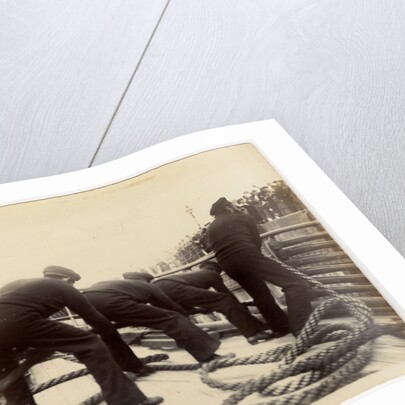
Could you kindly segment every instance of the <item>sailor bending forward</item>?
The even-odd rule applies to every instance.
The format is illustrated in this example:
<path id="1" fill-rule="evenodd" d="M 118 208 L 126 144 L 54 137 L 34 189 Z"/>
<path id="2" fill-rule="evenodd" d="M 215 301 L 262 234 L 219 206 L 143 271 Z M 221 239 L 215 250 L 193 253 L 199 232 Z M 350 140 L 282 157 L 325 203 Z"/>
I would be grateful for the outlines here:
<path id="1" fill-rule="evenodd" d="M 225 285 L 220 274 L 222 270 L 218 264 L 214 262 L 207 262 L 200 265 L 200 270 L 184 273 L 165 276 L 155 280 L 153 284 L 157 286 L 174 301 L 186 309 L 195 307 L 199 307 L 207 310 L 220 312 L 236 327 L 249 343 L 254 344 L 261 340 L 267 340 L 272 336 L 262 331 L 265 326 L 252 315 L 236 298 L 228 289 Z M 216 291 L 209 290 L 212 286 Z"/>
<path id="2" fill-rule="evenodd" d="M 146 273 L 136 272 L 123 273 L 124 280 L 115 280 L 98 282 L 82 292 L 86 298 L 102 313 L 110 320 L 116 322 L 121 326 L 142 326 L 160 330 L 176 341 L 178 347 L 185 349 L 199 362 L 209 361 L 217 357 L 215 353 L 220 344 L 219 340 L 215 339 L 195 325 L 183 315 L 185 311 L 162 292 L 158 287 L 147 284 L 154 277 Z"/>
<path id="3" fill-rule="evenodd" d="M 47 318 L 53 314 L 67 307 L 82 317 L 84 321 L 94 328 L 95 332 L 108 339 L 115 337 L 114 342 L 120 342 L 120 338 L 113 325 L 88 302 L 71 284 L 80 279 L 80 275 L 69 269 L 58 266 L 50 266 L 44 269 L 44 278 L 23 279 L 11 282 L 0 289 L 0 378 L 2 378 L 19 365 L 13 348 L 23 349 L 32 348 L 50 354 L 54 351 L 73 353 L 78 360 L 84 363 L 100 387 L 105 401 L 110 405 L 132 405 L 136 404 L 151 405 L 160 403 L 163 399 L 159 397 L 147 398 L 123 372 L 121 368 L 113 358 L 108 348 L 96 334 L 59 322 Z M 8 404 L 17 405 L 31 405 L 36 403 L 24 378 L 20 376 L 3 391 Z M 135 357 L 138 367 L 142 367 L 140 360 Z"/>

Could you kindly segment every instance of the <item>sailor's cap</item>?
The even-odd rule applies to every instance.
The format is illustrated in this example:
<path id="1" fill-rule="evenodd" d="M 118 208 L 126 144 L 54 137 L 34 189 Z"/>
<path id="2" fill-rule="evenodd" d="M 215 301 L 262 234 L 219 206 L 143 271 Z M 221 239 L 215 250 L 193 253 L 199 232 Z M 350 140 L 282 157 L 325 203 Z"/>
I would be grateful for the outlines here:
<path id="1" fill-rule="evenodd" d="M 151 274 L 144 272 L 126 272 L 122 274 L 123 278 L 129 280 L 136 280 L 149 282 L 153 280 L 154 278 Z"/>
<path id="2" fill-rule="evenodd" d="M 212 205 L 210 211 L 210 215 L 214 216 L 226 206 L 231 205 L 231 202 L 226 199 L 225 197 L 221 197 Z"/>
<path id="3" fill-rule="evenodd" d="M 68 278 L 74 281 L 79 281 L 81 278 L 79 274 L 68 268 L 62 267 L 63 266 L 50 265 L 52 266 L 47 266 L 43 271 L 44 276 L 57 276 L 63 278 Z"/>

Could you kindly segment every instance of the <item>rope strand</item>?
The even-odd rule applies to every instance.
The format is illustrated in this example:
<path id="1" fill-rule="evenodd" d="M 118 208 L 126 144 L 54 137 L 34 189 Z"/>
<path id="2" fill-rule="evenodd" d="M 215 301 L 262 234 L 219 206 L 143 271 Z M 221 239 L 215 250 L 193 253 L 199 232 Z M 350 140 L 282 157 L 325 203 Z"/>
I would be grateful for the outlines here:
<path id="1" fill-rule="evenodd" d="M 374 340 L 385 333 L 404 338 L 403 328 L 392 326 L 383 328 L 375 325 L 371 309 L 358 299 L 346 296 L 341 296 L 327 286 L 278 260 L 273 258 L 284 268 L 314 286 L 327 292 L 331 297 L 320 304 L 311 314 L 305 326 L 295 342 L 260 353 L 249 356 L 220 358 L 204 364 L 197 363 L 187 364 L 153 364 L 148 367 L 156 371 L 163 370 L 199 370 L 201 381 L 212 388 L 235 391 L 223 403 L 223 405 L 235 405 L 250 395 L 257 393 L 269 397 L 265 402 L 261 402 L 256 405 L 307 405 L 318 399 L 355 380 L 358 373 L 368 364 L 372 357 Z M 211 374 L 220 369 L 240 365 L 267 364 L 268 363 L 279 363 L 269 373 L 244 381 L 228 382 L 212 377 Z M 354 318 L 357 322 L 320 325 L 320 321 L 329 311 L 343 305 Z M 32 392 L 36 393 L 59 383 L 88 374 L 85 368 L 48 381 L 35 388 Z M 79 405 L 98 405 L 103 399 L 99 392 Z M 145 364 L 165 360 L 169 357 L 163 353 L 142 359 Z M 77 361 L 73 356 L 65 355 L 60 357 L 73 361 Z M 318 345 L 323 345 L 316 352 L 312 349 Z M 137 375 L 129 375 L 134 380 Z M 309 354 L 313 350 L 315 354 Z"/>

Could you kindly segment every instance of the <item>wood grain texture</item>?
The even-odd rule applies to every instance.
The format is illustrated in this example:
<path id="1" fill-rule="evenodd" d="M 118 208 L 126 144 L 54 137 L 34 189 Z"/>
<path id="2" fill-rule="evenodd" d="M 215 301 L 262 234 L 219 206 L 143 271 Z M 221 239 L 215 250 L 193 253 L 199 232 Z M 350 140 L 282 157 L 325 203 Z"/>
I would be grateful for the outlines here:
<path id="1" fill-rule="evenodd" d="M 57 174 L 87 167 L 96 151 L 105 130 L 144 50 L 166 4 L 165 0 L 110 1 L 106 0 L 70 1 L 3 1 L 0 13 L 0 181 L 5 182 Z"/>
<path id="2" fill-rule="evenodd" d="M 404 4 L 401 0 L 358 0 L 351 2 L 332 0 L 257 1 L 172 0 L 119 111 L 95 160 L 95 164 L 103 163 L 173 137 L 196 131 L 220 126 L 272 118 L 276 119 L 399 251 L 405 254 L 405 218 L 403 211 L 405 201 L 404 174 L 405 139 L 404 135 L 405 81 L 403 70 L 405 63 L 405 45 Z"/>

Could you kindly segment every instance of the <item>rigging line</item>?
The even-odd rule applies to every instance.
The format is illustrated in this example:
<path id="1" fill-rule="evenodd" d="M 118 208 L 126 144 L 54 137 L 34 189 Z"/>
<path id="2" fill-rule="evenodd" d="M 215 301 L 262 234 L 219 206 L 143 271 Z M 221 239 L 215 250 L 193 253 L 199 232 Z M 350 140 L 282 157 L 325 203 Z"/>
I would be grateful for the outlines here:
<path id="1" fill-rule="evenodd" d="M 116 107 L 106 128 L 102 136 L 94 154 L 88 166 L 89 169 L 93 164 L 109 131 L 113 122 L 124 99 L 140 66 L 149 47 L 151 43 L 167 9 L 171 0 L 168 0 L 147 43 L 135 68 L 118 102 Z"/>

